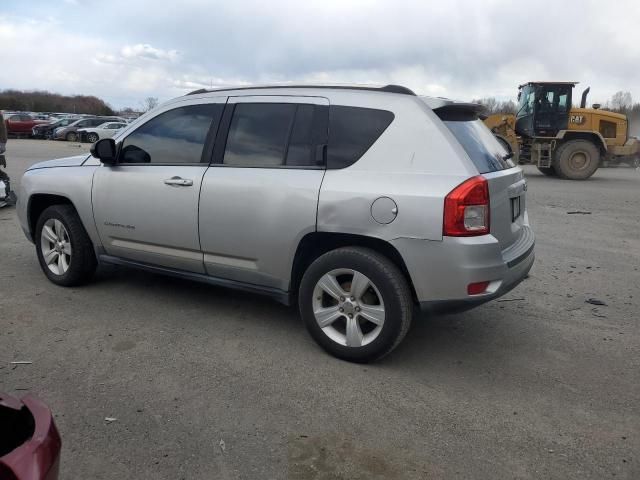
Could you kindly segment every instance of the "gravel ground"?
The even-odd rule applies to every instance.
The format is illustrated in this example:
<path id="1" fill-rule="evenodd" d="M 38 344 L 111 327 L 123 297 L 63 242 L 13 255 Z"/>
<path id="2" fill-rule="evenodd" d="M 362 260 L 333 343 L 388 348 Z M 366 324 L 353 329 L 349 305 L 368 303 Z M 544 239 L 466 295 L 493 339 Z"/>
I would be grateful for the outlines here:
<path id="1" fill-rule="evenodd" d="M 23 236 L 12 208 L 0 209 L 0 390 L 19 395 L 33 390 L 51 406 L 63 438 L 61 479 L 153 478 L 160 479 L 311 479 L 544 478 L 565 479 L 640 478 L 640 334 L 637 322 L 640 311 L 640 172 L 628 168 L 602 169 L 588 182 L 570 182 L 547 178 L 527 166 L 529 215 L 537 236 L 537 260 L 529 279 L 502 299 L 463 314 L 417 319 L 403 344 L 382 362 L 364 366 L 337 361 L 321 351 L 308 336 L 294 311 L 264 298 L 116 267 L 101 268 L 94 283 L 82 288 L 64 289 L 49 283 L 39 269 L 33 246 Z M 14 180 L 34 161 L 76 154 L 88 147 L 48 141 L 10 140 L 7 157 Z M 605 301 L 606 307 L 587 304 L 589 297 Z M 10 366 L 11 360 L 31 360 L 32 365 Z"/>

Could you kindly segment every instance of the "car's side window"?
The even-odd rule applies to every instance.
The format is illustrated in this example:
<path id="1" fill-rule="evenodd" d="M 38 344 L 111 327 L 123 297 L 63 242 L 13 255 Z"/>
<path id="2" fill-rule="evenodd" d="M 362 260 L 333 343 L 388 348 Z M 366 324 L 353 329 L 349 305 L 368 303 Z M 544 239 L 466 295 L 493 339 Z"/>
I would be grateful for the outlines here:
<path id="1" fill-rule="evenodd" d="M 200 104 L 180 107 L 163 113 L 155 117 L 141 126 L 123 140 L 118 163 L 182 164 L 187 163 L 201 163 L 203 149 L 210 127 L 216 131 L 224 108 L 224 104 Z"/>
<path id="2" fill-rule="evenodd" d="M 375 142 L 392 122 L 395 115 L 390 111 L 375 109 L 345 106 L 337 106 L 331 105 L 329 116 L 329 139 L 327 157 L 327 168 L 334 169 L 344 168 L 356 162 Z"/>
<path id="3" fill-rule="evenodd" d="M 313 136 L 314 120 L 318 107 L 309 104 L 285 103 L 239 103 L 235 107 L 227 139 L 223 161 L 225 165 L 240 167 L 300 167 L 319 166 L 315 158 L 315 148 Z"/>
<path id="4" fill-rule="evenodd" d="M 314 105 L 298 105 L 288 147 L 286 159 L 286 164 L 293 166 L 306 166 L 314 164 L 312 140 L 312 132 L 314 109 Z"/>
<path id="5" fill-rule="evenodd" d="M 287 143 L 294 117 L 296 108 L 296 104 L 284 104 L 268 103 L 260 104 L 242 103 L 236 105 L 229 131 L 223 163 L 228 165 L 246 167 L 261 167 L 280 166 L 284 164 Z"/>

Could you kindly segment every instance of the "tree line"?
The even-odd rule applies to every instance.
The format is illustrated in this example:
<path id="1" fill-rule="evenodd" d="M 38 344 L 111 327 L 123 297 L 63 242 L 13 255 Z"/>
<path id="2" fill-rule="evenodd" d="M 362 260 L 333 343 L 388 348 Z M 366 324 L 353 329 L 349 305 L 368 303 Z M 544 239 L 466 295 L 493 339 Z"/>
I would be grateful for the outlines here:
<path id="1" fill-rule="evenodd" d="M 103 100 L 95 96 L 79 95 L 70 96 L 53 93 L 46 91 L 32 91 L 4 90 L 0 92 L 0 110 L 6 110 L 40 112 L 70 113 L 100 115 L 114 115 L 113 109 Z"/>
<path id="2" fill-rule="evenodd" d="M 610 111 L 626 115 L 629 123 L 629 135 L 640 137 L 640 102 L 634 103 L 630 92 L 618 91 L 610 99 L 600 106 L 602 110 Z M 493 97 L 488 97 L 484 98 L 471 100 L 475 103 L 482 105 L 485 109 L 485 113 L 489 115 L 498 113 L 507 114 L 516 114 L 517 110 L 517 104 L 512 100 L 501 101 Z"/>
<path id="3" fill-rule="evenodd" d="M 630 92 L 619 91 L 612 96 L 612 98 L 600 106 L 601 109 L 614 112 L 626 114 L 631 117 L 635 117 L 640 115 L 640 103 L 634 103 Z M 471 101 L 483 106 L 487 114 L 503 113 L 504 114 L 516 114 L 517 110 L 517 104 L 512 100 L 501 101 L 493 97 L 484 97 L 486 98 L 475 99 Z"/>

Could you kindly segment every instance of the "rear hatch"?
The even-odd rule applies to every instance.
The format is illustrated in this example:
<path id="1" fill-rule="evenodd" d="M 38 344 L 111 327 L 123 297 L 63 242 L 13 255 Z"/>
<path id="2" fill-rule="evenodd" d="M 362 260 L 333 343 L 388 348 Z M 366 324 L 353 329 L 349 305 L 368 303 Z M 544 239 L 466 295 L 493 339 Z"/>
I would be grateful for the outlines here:
<path id="1" fill-rule="evenodd" d="M 522 169 L 514 165 L 510 155 L 494 136 L 479 117 L 480 105 L 452 103 L 433 110 L 448 128 L 466 152 L 480 174 L 488 181 L 490 200 L 490 232 L 500 243 L 502 250 L 518 250 L 518 244 L 524 243 L 528 244 L 529 229 L 525 222 L 526 193 L 526 183 Z"/>

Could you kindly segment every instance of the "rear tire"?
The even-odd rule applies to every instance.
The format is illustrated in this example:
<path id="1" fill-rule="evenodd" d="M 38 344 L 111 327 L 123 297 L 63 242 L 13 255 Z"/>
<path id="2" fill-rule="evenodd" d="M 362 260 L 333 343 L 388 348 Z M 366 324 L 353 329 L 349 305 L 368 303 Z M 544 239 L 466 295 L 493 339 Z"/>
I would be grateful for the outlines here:
<path id="1" fill-rule="evenodd" d="M 36 251 L 40 265 L 44 273 L 51 282 L 63 286 L 74 286 L 86 283 L 92 276 L 95 271 L 97 263 L 93 245 L 85 230 L 75 209 L 69 205 L 54 205 L 44 209 L 37 222 L 35 236 Z"/>
<path id="2" fill-rule="evenodd" d="M 554 167 L 552 166 L 550 167 L 537 167 L 538 169 L 543 175 L 548 176 L 557 176 L 557 173 Z"/>
<path id="3" fill-rule="evenodd" d="M 560 146 L 555 152 L 553 166 L 559 177 L 564 179 L 579 180 L 585 180 L 592 176 L 598 168 L 600 164 L 600 151 L 598 147 L 588 140 L 570 140 Z"/>
<path id="4" fill-rule="evenodd" d="M 372 250 L 358 247 L 346 247 L 331 251 L 319 257 L 306 270 L 299 289 L 299 306 L 302 318 L 309 333 L 320 346 L 332 355 L 345 360 L 360 363 L 370 362 L 381 358 L 392 351 L 406 335 L 413 317 L 413 302 L 410 288 L 404 275 L 389 259 Z"/>

